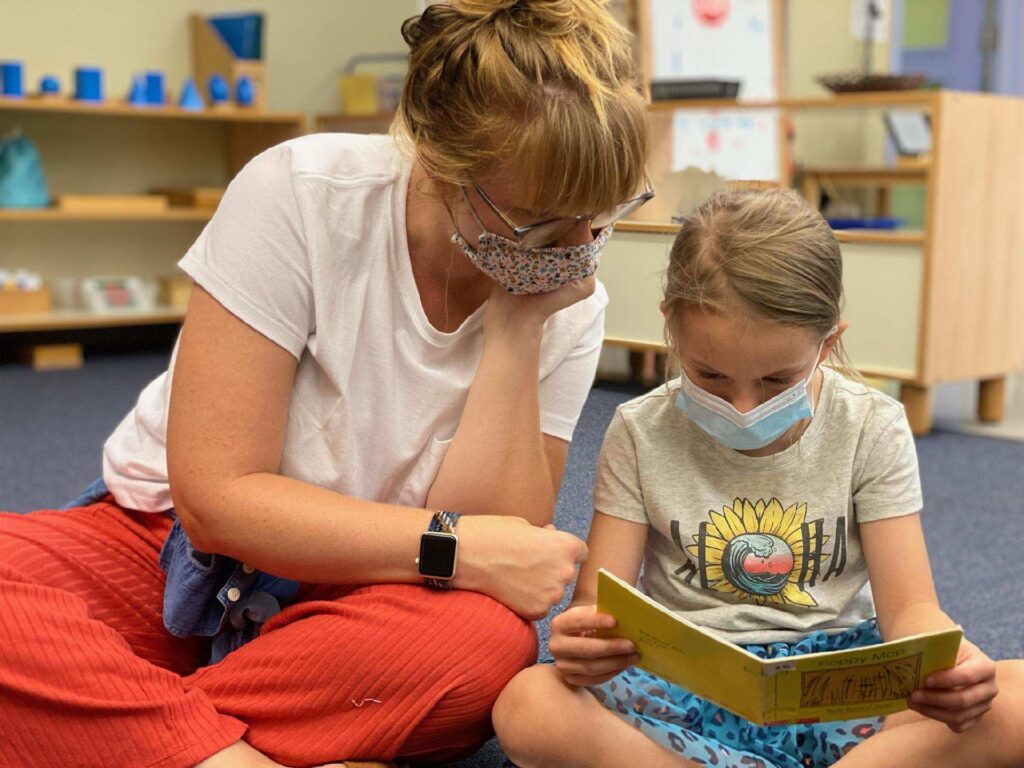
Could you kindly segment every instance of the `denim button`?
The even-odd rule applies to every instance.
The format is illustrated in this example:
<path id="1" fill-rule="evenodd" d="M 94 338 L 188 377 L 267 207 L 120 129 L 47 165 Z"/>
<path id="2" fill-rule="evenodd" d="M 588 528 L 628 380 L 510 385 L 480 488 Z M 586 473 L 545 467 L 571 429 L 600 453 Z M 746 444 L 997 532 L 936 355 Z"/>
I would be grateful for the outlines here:
<path id="1" fill-rule="evenodd" d="M 242 569 L 245 574 L 250 574 L 254 572 L 254 567 L 248 564 L 243 564 Z"/>
<path id="2" fill-rule="evenodd" d="M 239 589 L 235 587 L 233 587 L 228 590 L 227 595 L 228 600 L 232 603 L 238 601 L 241 596 L 241 593 Z"/>

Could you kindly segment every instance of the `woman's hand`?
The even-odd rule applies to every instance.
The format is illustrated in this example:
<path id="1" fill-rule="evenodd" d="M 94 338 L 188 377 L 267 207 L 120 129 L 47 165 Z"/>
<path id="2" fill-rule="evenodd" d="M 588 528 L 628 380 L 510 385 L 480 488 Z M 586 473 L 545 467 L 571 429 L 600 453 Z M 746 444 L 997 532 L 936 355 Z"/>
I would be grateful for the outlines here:
<path id="1" fill-rule="evenodd" d="M 924 687 L 915 691 L 910 697 L 909 708 L 925 716 L 943 722 L 954 732 L 961 733 L 974 726 L 977 722 L 992 706 L 992 701 L 998 692 L 995 663 L 975 645 L 964 638 L 961 643 L 956 665 L 951 669 L 933 673 L 926 678 Z"/>
<path id="2" fill-rule="evenodd" d="M 622 638 L 598 638 L 595 633 L 599 629 L 612 629 L 616 622 L 612 616 L 598 613 L 595 605 L 573 606 L 552 620 L 549 651 L 555 658 L 555 666 L 568 684 L 583 687 L 601 684 L 640 660 L 632 642 Z"/>
<path id="3" fill-rule="evenodd" d="M 571 534 L 555 530 L 552 526 L 539 529 L 520 517 L 482 516 L 462 516 L 458 526 L 459 548 L 457 570 L 453 586 L 483 593 L 496 599 L 524 618 L 532 620 L 542 619 L 563 597 L 566 587 L 575 581 L 578 566 L 587 556 L 587 544 Z"/>
<path id="4" fill-rule="evenodd" d="M 484 323 L 485 341 L 495 334 L 500 334 L 510 330 L 518 330 L 525 327 L 540 330 L 547 318 L 555 313 L 591 296 L 596 288 L 596 277 L 591 277 L 569 283 L 555 290 L 545 293 L 526 295 L 513 295 L 497 284 L 493 287 L 485 312 Z"/>

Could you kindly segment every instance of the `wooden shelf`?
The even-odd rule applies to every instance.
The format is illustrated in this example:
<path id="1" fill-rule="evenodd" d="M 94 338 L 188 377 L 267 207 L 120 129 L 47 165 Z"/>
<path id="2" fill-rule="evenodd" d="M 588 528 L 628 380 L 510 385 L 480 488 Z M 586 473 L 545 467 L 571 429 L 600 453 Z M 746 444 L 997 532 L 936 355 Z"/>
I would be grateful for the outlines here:
<path id="1" fill-rule="evenodd" d="M 0 222 L 124 222 L 135 221 L 158 222 L 208 222 L 214 213 L 212 209 L 173 207 L 166 210 L 157 212 L 134 212 L 115 209 L 108 211 L 67 211 L 56 208 L 14 209 L 0 209 Z"/>
<path id="2" fill-rule="evenodd" d="M 54 310 L 50 312 L 0 315 L 0 332 L 33 332 L 40 331 L 131 326 L 179 323 L 184 318 L 185 308 L 160 307 L 150 311 L 127 310 L 99 313 L 65 310 Z"/>
<path id="3" fill-rule="evenodd" d="M 191 111 L 174 106 L 135 106 L 120 102 L 108 101 L 96 103 L 82 102 L 63 97 L 51 98 L 32 97 L 16 98 L 0 96 L 0 110 L 17 110 L 33 112 L 52 112 L 68 114 L 204 121 L 235 123 L 288 124 L 301 126 L 300 130 L 305 131 L 305 116 L 300 113 L 284 113 L 260 111 L 250 108 L 241 108 L 233 106 Z"/>
<path id="4" fill-rule="evenodd" d="M 913 245 L 924 245 L 924 233 L 917 230 L 885 230 L 853 229 L 851 230 L 836 230 L 835 234 L 838 242 L 857 243 Z M 616 231 L 675 235 L 679 230 L 680 224 L 669 222 L 622 221 L 616 224 Z"/>
<path id="5" fill-rule="evenodd" d="M 625 220 L 615 223 L 615 232 L 632 232 L 662 234 L 676 234 L 679 230 L 680 224 L 672 222 L 656 222 L 642 221 Z"/>
<path id="6" fill-rule="evenodd" d="M 796 166 L 795 175 L 811 175 L 821 178 L 845 182 L 856 182 L 870 184 L 883 184 L 924 182 L 932 166 L 930 160 L 916 161 L 913 165 L 894 166 Z"/>
<path id="7" fill-rule="evenodd" d="M 388 128 L 395 118 L 395 112 L 391 111 L 375 115 L 359 116 L 351 116 L 338 113 L 325 113 L 315 115 L 314 124 L 316 132 L 348 132 L 361 133 L 372 132 L 379 128 Z"/>
<path id="8" fill-rule="evenodd" d="M 850 229 L 848 230 L 835 230 L 836 239 L 841 243 L 861 243 L 907 245 L 924 245 L 925 239 L 924 233 L 918 230 L 882 229 Z"/>
<path id="9" fill-rule="evenodd" d="M 740 101 L 729 99 L 706 99 L 654 101 L 647 106 L 653 111 L 684 109 L 817 109 L 844 108 L 883 108 L 895 106 L 915 106 L 933 108 L 939 96 L 939 90 L 923 90 L 853 93 L 829 96 L 802 98 L 789 98 L 767 101 Z"/>

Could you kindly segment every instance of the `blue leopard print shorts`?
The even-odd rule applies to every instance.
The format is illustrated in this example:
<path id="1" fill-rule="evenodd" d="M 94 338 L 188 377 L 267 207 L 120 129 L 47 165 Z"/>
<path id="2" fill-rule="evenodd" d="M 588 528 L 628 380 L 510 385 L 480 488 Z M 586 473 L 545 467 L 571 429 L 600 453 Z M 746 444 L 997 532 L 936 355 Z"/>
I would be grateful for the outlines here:
<path id="1" fill-rule="evenodd" d="M 662 746 L 683 756 L 697 764 L 727 768 L 807 768 L 832 765 L 850 750 L 882 728 L 883 717 L 835 722 L 766 727 L 757 725 L 660 678 L 635 667 L 631 667 L 603 684 L 588 689 L 605 706 Z M 750 652 L 762 658 L 775 658 L 874 645 L 882 641 L 874 618 L 843 632 L 830 636 L 818 631 L 795 643 L 743 646 Z"/>

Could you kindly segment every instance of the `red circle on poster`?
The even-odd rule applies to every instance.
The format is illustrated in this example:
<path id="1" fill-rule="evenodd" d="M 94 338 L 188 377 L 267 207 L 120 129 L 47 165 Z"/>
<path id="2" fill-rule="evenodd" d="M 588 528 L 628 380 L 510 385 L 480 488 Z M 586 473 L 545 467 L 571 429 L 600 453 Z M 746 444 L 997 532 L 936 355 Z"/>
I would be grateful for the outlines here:
<path id="1" fill-rule="evenodd" d="M 706 142 L 708 150 L 713 153 L 718 152 L 721 148 L 721 136 L 717 129 L 710 129 L 706 135 Z"/>
<path id="2" fill-rule="evenodd" d="M 704 25 L 710 27 L 717 27 L 722 25 L 728 17 L 731 9 L 731 0 L 692 0 L 692 7 L 695 17 Z"/>

